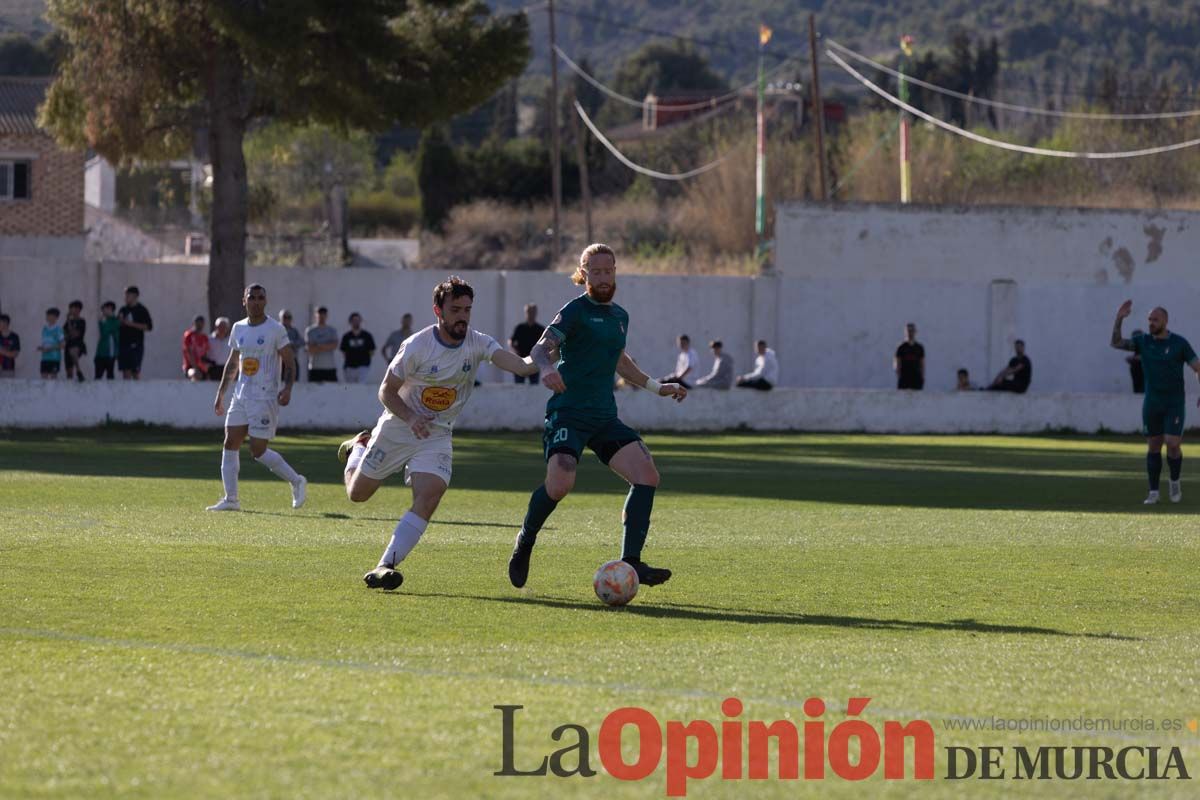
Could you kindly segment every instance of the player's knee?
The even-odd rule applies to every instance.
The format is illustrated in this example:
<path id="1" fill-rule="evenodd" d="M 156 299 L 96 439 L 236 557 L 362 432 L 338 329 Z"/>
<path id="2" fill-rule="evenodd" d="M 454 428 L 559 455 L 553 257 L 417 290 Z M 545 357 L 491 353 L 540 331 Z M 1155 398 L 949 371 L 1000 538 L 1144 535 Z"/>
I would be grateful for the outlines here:
<path id="1" fill-rule="evenodd" d="M 573 488 L 575 483 L 575 475 L 572 471 L 571 473 L 565 473 L 555 474 L 548 477 L 545 483 L 546 492 L 549 497 L 556 502 L 561 500 L 568 495 Z"/>
<path id="2" fill-rule="evenodd" d="M 346 488 L 347 496 L 350 501 L 357 503 L 364 502 L 370 498 L 374 492 L 374 488 L 357 483 L 351 483 Z"/>
<path id="3" fill-rule="evenodd" d="M 635 482 L 641 485 L 645 485 L 653 487 L 658 487 L 660 482 L 660 475 L 656 467 L 651 463 L 640 470 Z"/>

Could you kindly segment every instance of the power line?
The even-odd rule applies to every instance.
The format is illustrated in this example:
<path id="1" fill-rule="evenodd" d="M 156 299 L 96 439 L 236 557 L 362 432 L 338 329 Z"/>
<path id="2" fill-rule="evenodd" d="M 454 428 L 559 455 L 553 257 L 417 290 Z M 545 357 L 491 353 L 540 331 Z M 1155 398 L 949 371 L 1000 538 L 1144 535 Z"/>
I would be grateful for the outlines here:
<path id="1" fill-rule="evenodd" d="M 1200 145 L 1200 138 L 1163 146 L 1130 151 L 1102 152 L 1089 152 L 1067 151 L 1025 146 L 1001 141 L 972 132 L 943 121 L 912 106 L 884 90 L 862 75 L 831 50 L 826 50 L 826 55 L 844 70 L 869 89 L 891 103 L 928 122 L 955 134 L 980 143 L 1016 152 L 1052 157 L 1097 160 L 1121 159 L 1160 154 L 1184 149 Z"/>
<path id="2" fill-rule="evenodd" d="M 599 130 L 593 123 L 579 102 L 575 100 L 574 108 L 591 132 L 622 164 L 638 173 L 661 180 L 679 181 L 694 177 L 709 171 L 724 161 L 729 155 L 724 155 L 712 162 L 695 169 L 682 173 L 666 173 L 650 169 L 639 165 L 630 160 L 613 145 Z"/>
<path id="3" fill-rule="evenodd" d="M 829 45 L 848 57 L 871 66 L 896 78 L 941 94 L 951 96 L 967 102 L 1028 114 L 1064 118 L 1102 120 L 1154 120 L 1186 118 L 1200 116 L 1200 110 L 1150 113 L 1108 113 L 1076 112 L 1037 108 L 996 101 L 963 93 L 927 82 L 902 73 L 841 45 L 835 41 L 827 39 Z"/>
<path id="4" fill-rule="evenodd" d="M 567 65 L 571 69 L 591 85 L 613 99 L 628 105 L 644 109 L 650 105 L 644 101 L 640 101 L 617 92 L 599 81 L 590 75 L 564 53 L 561 48 L 555 46 L 555 52 Z M 716 108 L 721 104 L 738 97 L 746 90 L 756 88 L 757 80 L 746 84 L 726 94 L 704 101 L 686 104 L 670 104 L 669 109 L 673 111 L 687 111 Z M 764 78 L 781 70 L 790 62 L 790 58 L 764 74 Z"/>

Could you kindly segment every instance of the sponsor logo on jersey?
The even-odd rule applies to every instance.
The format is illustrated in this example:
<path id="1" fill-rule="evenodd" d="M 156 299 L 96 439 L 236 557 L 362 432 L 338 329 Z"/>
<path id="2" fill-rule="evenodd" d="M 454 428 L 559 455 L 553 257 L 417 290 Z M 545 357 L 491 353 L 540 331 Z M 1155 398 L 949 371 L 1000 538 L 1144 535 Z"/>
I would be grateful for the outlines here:
<path id="1" fill-rule="evenodd" d="M 427 408 L 434 411 L 444 411 L 451 407 L 457 398 L 457 390 L 453 387 L 446 387 L 430 386 L 423 389 L 421 395 L 421 402 Z"/>
<path id="2" fill-rule="evenodd" d="M 262 336 L 257 339 L 257 344 L 261 345 L 264 344 L 265 340 Z"/>
<path id="3" fill-rule="evenodd" d="M 432 366 L 430 370 L 430 374 L 434 374 L 438 373 L 439 368 L 436 364 Z"/>
<path id="4" fill-rule="evenodd" d="M 241 365 L 242 373 L 247 377 L 253 377 L 259 371 L 260 363 L 257 358 L 249 357 L 243 357 Z"/>
<path id="5" fill-rule="evenodd" d="M 462 372 L 466 373 L 470 371 L 471 367 L 469 360 L 464 360 L 462 367 Z"/>

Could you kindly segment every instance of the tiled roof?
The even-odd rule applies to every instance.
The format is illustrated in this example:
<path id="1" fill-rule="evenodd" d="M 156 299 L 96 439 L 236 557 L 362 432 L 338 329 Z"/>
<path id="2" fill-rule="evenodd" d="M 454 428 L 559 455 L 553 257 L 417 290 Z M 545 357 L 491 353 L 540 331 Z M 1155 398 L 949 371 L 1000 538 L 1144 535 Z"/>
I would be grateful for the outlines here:
<path id="1" fill-rule="evenodd" d="M 0 134 L 39 133 L 36 123 L 37 108 L 42 102 L 52 79 L 47 77 L 10 77 L 0 76 Z"/>

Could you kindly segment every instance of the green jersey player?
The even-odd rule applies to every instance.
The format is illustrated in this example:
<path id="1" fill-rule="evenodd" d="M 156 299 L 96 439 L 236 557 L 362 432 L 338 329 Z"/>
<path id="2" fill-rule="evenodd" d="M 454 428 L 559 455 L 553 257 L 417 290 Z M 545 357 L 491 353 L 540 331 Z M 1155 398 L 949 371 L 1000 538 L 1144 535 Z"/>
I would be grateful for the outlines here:
<path id="1" fill-rule="evenodd" d="M 625 351 L 629 317 L 624 309 L 612 302 L 616 284 L 616 257 L 610 246 L 594 243 L 583 250 L 573 283 L 584 285 L 586 292 L 563 307 L 529 355 L 540 370 L 541 382 L 554 393 L 547 404 L 543 441 L 547 470 L 545 482 L 534 491 L 509 564 L 509 580 L 517 588 L 525 586 L 536 536 L 558 503 L 574 488 L 578 461 L 585 446 L 630 485 L 623 516 L 622 559 L 634 567 L 642 585 L 658 585 L 671 578 L 670 570 L 648 566 L 641 559 L 659 475 L 649 452 L 638 433 L 620 421 L 612 389 L 617 375 L 636 386 L 682 402 L 688 391 L 678 383 L 660 383 L 641 371 Z"/>
<path id="2" fill-rule="evenodd" d="M 1165 441 L 1170 474 L 1169 495 L 1171 502 L 1179 502 L 1182 496 L 1180 481 L 1182 462 L 1181 443 L 1185 419 L 1185 396 L 1183 370 L 1185 364 L 1200 376 L 1200 360 L 1187 340 L 1167 330 L 1168 314 L 1164 308 L 1156 307 L 1148 315 L 1148 333 L 1135 333 L 1131 339 L 1123 338 L 1121 330 L 1123 319 L 1131 314 L 1132 300 L 1127 300 L 1118 309 L 1111 340 L 1112 347 L 1137 353 L 1141 359 L 1145 377 L 1145 391 L 1143 403 L 1143 432 L 1147 436 L 1148 450 L 1146 461 L 1150 491 L 1144 504 L 1157 504 L 1162 463 L 1161 448 Z"/>

